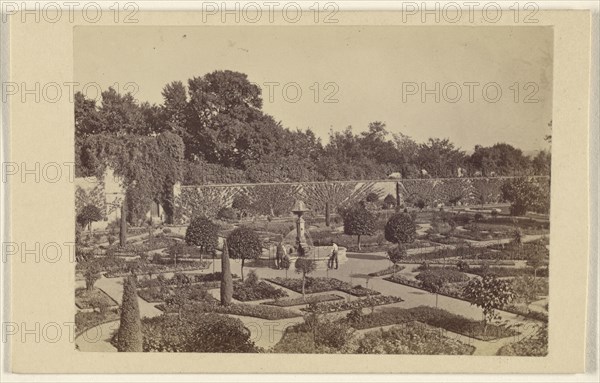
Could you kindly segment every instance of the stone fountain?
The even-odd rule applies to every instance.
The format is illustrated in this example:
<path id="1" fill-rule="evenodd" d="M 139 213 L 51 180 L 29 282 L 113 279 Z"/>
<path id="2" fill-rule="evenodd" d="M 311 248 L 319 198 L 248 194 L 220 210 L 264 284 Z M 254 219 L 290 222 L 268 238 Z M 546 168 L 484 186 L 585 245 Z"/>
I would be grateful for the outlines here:
<path id="1" fill-rule="evenodd" d="M 291 256 L 292 265 L 298 257 L 302 256 L 314 259 L 318 270 L 323 270 L 327 269 L 327 263 L 332 250 L 332 246 L 314 246 L 312 242 L 307 240 L 307 233 L 305 227 L 305 222 L 303 215 L 309 210 L 303 201 L 297 200 L 292 208 L 292 212 L 296 217 L 296 225 L 295 242 L 293 247 L 295 250 L 295 256 Z M 340 266 L 347 261 L 346 252 L 346 248 L 342 247 L 338 247 L 338 262 Z"/>

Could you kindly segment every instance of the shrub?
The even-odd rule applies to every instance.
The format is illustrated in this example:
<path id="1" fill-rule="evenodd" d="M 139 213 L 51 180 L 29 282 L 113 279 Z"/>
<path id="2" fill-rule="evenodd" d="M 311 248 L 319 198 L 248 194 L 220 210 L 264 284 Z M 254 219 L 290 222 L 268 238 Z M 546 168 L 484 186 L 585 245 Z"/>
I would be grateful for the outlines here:
<path id="1" fill-rule="evenodd" d="M 228 220 L 232 221 L 237 219 L 237 215 L 236 211 L 232 208 L 229 208 L 225 207 L 220 209 L 217 215 L 217 217 L 224 220 Z"/>
<path id="2" fill-rule="evenodd" d="M 388 194 L 384 199 L 383 202 L 383 206 L 381 206 L 385 209 L 390 209 L 395 207 L 397 203 L 396 199 L 392 194 Z"/>
<path id="3" fill-rule="evenodd" d="M 77 222 L 81 224 L 84 229 L 87 225 L 91 229 L 91 223 L 102 220 L 103 218 L 102 214 L 99 208 L 94 205 L 89 204 L 84 206 L 81 211 L 77 216 Z"/>
<path id="4" fill-rule="evenodd" d="M 484 317 L 483 321 L 484 329 L 484 334 L 487 324 L 491 321 L 496 318 L 496 310 L 501 308 L 513 299 L 513 293 L 508 283 L 498 279 L 494 276 L 490 275 L 486 275 L 481 279 L 475 279 L 471 280 L 464 290 L 463 294 L 465 298 L 471 302 L 471 304 L 480 307 L 483 311 Z"/>
<path id="5" fill-rule="evenodd" d="M 233 281 L 231 273 L 229 255 L 227 241 L 224 241 L 223 248 L 221 258 L 221 265 L 222 269 L 220 289 L 220 297 L 221 305 L 226 306 L 231 304 L 231 300 L 233 295 Z"/>
<path id="6" fill-rule="evenodd" d="M 448 338 L 440 334 L 438 330 L 421 323 L 415 322 L 410 322 L 400 326 L 396 326 L 386 330 L 373 331 L 368 333 L 358 341 L 358 347 L 356 352 L 360 354 L 407 354 L 430 355 L 469 355 L 473 353 L 476 348 L 455 339 Z"/>
<path id="7" fill-rule="evenodd" d="M 397 213 L 392 216 L 385 225 L 385 239 L 390 242 L 398 244 L 403 243 L 409 243 L 414 242 L 416 234 L 416 229 L 415 224 L 411 217 L 406 213 Z"/>
<path id="8" fill-rule="evenodd" d="M 134 277 L 129 277 L 125 279 L 122 305 L 121 308 L 121 317 L 118 335 L 117 348 L 119 352 L 142 352 L 142 339 L 140 315 L 138 304 L 136 289 L 136 282 Z"/>
<path id="9" fill-rule="evenodd" d="M 470 265 L 466 262 L 461 260 L 461 261 L 458 262 L 457 265 L 458 270 L 462 272 L 468 272 L 470 269 Z"/>
<path id="10" fill-rule="evenodd" d="M 169 234 L 173 232 L 172 231 L 170 228 L 166 227 L 167 228 L 163 228 L 162 232 L 165 234 Z"/>
<path id="11" fill-rule="evenodd" d="M 218 243 L 218 233 L 219 227 L 206 217 L 195 217 L 190 223 L 186 231 L 185 242 L 189 245 L 193 245 L 199 247 L 202 252 L 209 253 L 213 253 L 217 247 Z"/>
<path id="12" fill-rule="evenodd" d="M 144 337 L 143 350 L 147 352 L 236 352 L 243 353 L 259 351 L 250 339 L 250 334 L 239 319 L 211 313 L 204 313 L 200 315 L 187 317 L 183 321 L 176 317 L 165 315 L 152 318 L 145 318 L 143 322 L 143 329 Z"/>
<path id="13" fill-rule="evenodd" d="M 378 194 L 374 192 L 371 192 L 367 194 L 366 199 L 365 197 L 366 202 L 369 202 L 374 203 L 379 201 L 379 196 Z"/>

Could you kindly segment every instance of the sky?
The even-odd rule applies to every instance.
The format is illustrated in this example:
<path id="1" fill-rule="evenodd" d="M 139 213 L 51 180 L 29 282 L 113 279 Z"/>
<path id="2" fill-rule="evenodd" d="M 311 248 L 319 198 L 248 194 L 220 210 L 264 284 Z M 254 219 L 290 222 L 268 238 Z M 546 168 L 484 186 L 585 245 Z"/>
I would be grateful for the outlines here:
<path id="1" fill-rule="evenodd" d="M 140 102 L 162 103 L 161 89 L 168 83 L 177 80 L 187 83 L 188 79 L 214 71 L 227 69 L 244 73 L 263 90 L 263 110 L 289 129 L 311 129 L 326 143 L 330 130 L 340 131 L 351 125 L 355 133 L 367 130 L 369 122 L 383 121 L 390 133 L 403 133 L 422 143 L 430 137 L 448 138 L 463 150 L 471 151 L 476 144 L 488 146 L 502 141 L 517 146 L 527 153 L 548 148 L 543 136 L 551 133 L 547 125 L 552 119 L 552 80 L 553 36 L 551 27 L 378 26 L 272 26 L 116 27 L 82 26 L 75 28 L 74 38 L 75 66 L 74 81 L 82 84 L 97 84 L 104 90 L 111 85 L 121 92 L 131 91 Z M 96 99 L 96 86 L 87 86 L 85 94 Z"/>

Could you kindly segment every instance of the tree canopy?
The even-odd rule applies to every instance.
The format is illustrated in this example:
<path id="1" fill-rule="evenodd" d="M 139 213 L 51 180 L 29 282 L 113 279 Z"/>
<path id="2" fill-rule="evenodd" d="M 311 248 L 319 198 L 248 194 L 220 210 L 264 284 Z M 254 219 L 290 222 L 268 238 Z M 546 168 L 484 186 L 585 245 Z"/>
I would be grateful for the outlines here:
<path id="1" fill-rule="evenodd" d="M 75 94 L 76 170 L 78 176 L 97 175 L 107 154 L 112 157 L 108 162 L 121 165 L 118 174 L 125 175 L 129 184 L 135 178 L 131 177 L 142 165 L 133 164 L 143 158 L 166 170 L 171 170 L 172 176 L 188 184 L 203 182 L 274 182 L 380 179 L 399 171 L 403 178 L 436 177 L 457 177 L 459 168 L 464 170 L 463 175 L 550 175 L 550 154 L 544 151 L 532 157 L 525 156 L 522 151 L 506 143 L 497 143 L 490 147 L 476 146 L 471 156 L 446 138 L 432 138 L 421 144 L 381 121 L 372 121 L 365 131 L 355 135 L 351 126 L 341 131 L 331 131 L 326 145 L 310 130 L 289 129 L 274 117 L 264 112 L 261 90 L 243 73 L 223 69 L 191 78 L 187 82 L 175 81 L 166 84 L 162 91 L 163 103 L 158 105 L 136 100 L 130 93 L 121 94 L 112 88 L 102 91 L 99 101 L 88 99 L 81 93 Z M 131 151 L 132 143 L 169 148 L 168 152 L 142 149 Z M 175 160 L 180 166 L 173 168 L 164 158 Z M 193 171 L 181 172 L 192 164 Z"/>

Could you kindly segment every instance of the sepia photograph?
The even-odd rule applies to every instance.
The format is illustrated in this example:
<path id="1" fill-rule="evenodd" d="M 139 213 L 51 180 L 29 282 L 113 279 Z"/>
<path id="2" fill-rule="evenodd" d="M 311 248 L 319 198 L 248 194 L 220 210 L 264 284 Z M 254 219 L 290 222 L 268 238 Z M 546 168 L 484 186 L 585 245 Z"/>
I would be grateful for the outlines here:
<path id="1" fill-rule="evenodd" d="M 87 26 L 73 29 L 73 80 L 84 85 L 73 91 L 75 219 L 74 347 L 80 352 L 452 355 L 545 358 L 549 352 L 549 312 L 562 309 L 550 303 L 550 219 L 553 105 L 554 32 L 551 26 L 406 26 L 400 25 L 272 26 Z"/>

